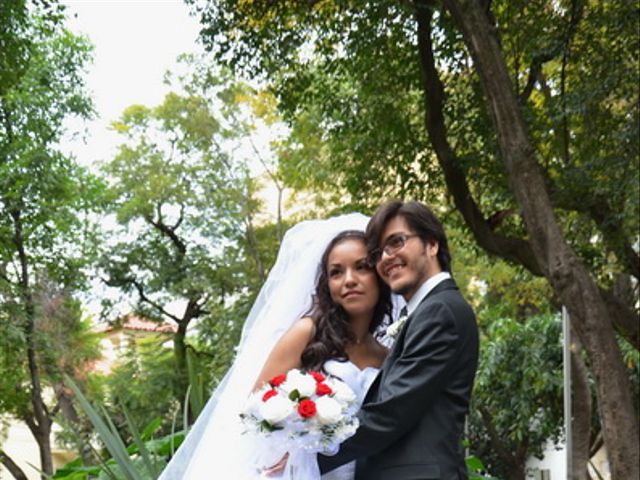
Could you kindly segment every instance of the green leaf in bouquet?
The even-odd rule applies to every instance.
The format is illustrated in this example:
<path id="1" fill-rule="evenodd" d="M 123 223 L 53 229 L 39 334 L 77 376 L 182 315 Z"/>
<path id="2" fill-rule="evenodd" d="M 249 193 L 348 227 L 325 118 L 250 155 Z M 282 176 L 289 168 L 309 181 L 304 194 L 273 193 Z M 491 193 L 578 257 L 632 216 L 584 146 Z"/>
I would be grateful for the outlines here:
<path id="1" fill-rule="evenodd" d="M 293 401 L 297 401 L 301 399 L 301 396 L 298 390 L 296 389 L 295 389 L 291 391 L 288 398 Z"/>
<path id="2" fill-rule="evenodd" d="M 265 430 L 269 432 L 273 432 L 276 431 L 281 430 L 284 428 L 272 424 L 266 420 L 262 420 L 260 423 L 260 427 Z"/>

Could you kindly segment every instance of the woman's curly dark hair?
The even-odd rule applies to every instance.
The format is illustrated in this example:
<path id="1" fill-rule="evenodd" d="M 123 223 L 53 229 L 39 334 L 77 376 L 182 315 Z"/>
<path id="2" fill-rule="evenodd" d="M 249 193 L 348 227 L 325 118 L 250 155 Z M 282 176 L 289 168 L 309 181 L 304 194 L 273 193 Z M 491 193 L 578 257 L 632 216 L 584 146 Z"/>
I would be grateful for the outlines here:
<path id="1" fill-rule="evenodd" d="M 315 324 L 315 334 L 301 354 L 302 368 L 306 370 L 320 370 L 327 359 L 347 360 L 348 356 L 345 350 L 346 343 L 355 342 L 355 336 L 351 328 L 348 316 L 342 307 L 332 300 L 329 289 L 328 257 L 336 245 L 348 240 L 360 240 L 366 246 L 364 232 L 356 230 L 346 230 L 334 237 L 325 250 L 321 260 L 314 298 L 314 303 L 307 315 L 311 317 Z M 376 275 L 379 289 L 379 299 L 375 306 L 372 320 L 368 330 L 373 333 L 387 315 L 391 313 L 391 297 L 389 288 L 371 266 Z"/>

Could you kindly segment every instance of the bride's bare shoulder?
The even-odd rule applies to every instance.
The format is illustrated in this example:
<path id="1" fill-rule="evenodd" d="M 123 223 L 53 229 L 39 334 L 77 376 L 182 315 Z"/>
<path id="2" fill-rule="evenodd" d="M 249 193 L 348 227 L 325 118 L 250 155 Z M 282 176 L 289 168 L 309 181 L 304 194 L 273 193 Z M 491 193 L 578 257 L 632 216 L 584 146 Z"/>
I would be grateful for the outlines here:
<path id="1" fill-rule="evenodd" d="M 316 325 L 313 319 L 307 316 L 300 319 L 293 324 L 290 330 L 301 336 L 306 338 L 309 340 L 315 335 Z"/>

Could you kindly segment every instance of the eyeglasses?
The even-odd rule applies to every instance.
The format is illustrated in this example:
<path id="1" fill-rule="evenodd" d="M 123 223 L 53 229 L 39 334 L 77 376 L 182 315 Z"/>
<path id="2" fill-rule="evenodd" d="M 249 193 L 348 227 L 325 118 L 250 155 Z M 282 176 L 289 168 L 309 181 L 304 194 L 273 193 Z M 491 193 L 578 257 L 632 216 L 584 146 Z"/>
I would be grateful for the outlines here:
<path id="1" fill-rule="evenodd" d="M 407 234 L 400 233 L 391 236 L 387 239 L 382 247 L 372 251 L 369 257 L 370 264 L 375 264 L 379 262 L 383 253 L 387 254 L 389 256 L 393 255 L 403 248 L 408 240 L 413 237 L 420 237 L 416 234 Z"/>

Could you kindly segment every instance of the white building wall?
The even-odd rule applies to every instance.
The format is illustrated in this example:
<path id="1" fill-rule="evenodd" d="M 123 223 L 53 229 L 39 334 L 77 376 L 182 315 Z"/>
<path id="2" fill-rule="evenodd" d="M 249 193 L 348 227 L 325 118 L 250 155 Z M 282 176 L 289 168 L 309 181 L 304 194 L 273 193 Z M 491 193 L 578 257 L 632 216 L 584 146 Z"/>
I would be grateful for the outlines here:
<path id="1" fill-rule="evenodd" d="M 541 460 L 531 456 L 526 463 L 527 478 L 538 480 L 567 480 L 566 463 L 566 452 L 563 444 L 555 445 L 549 441 L 544 451 L 544 456 Z"/>
<path id="2" fill-rule="evenodd" d="M 540 460 L 534 457 L 530 457 L 526 463 L 527 473 L 527 478 L 534 480 L 567 480 L 566 461 L 566 451 L 563 443 L 556 445 L 550 442 L 546 446 L 544 453 L 544 458 Z M 599 478 L 598 475 L 602 476 L 605 480 L 611 480 L 611 475 L 609 465 L 606 456 L 606 451 L 603 446 L 591 459 L 591 463 L 588 467 L 590 473 L 593 478 Z M 592 465 L 598 469 L 598 474 L 594 471 Z"/>
<path id="3" fill-rule="evenodd" d="M 39 449 L 37 444 L 26 424 L 10 419 L 7 438 L 2 444 L 2 448 L 7 454 L 23 471 L 29 480 L 40 480 L 40 474 L 38 470 L 40 468 Z M 58 468 L 64 465 L 76 457 L 76 453 L 69 451 L 60 449 L 55 446 L 55 432 L 60 430 L 60 427 L 54 423 L 52 429 L 52 457 L 54 468 Z M 4 466 L 0 463 L 0 480 L 12 480 L 14 478 Z"/>
<path id="4" fill-rule="evenodd" d="M 37 445 L 31 433 L 26 425 L 22 423 L 11 422 L 9 427 L 7 440 L 3 442 L 2 447 L 9 457 L 20 467 L 30 480 L 39 480 L 40 476 L 37 470 L 36 470 L 28 464 L 40 467 L 39 453 Z M 0 464 L 0 480 L 12 480 L 13 476 Z"/>

